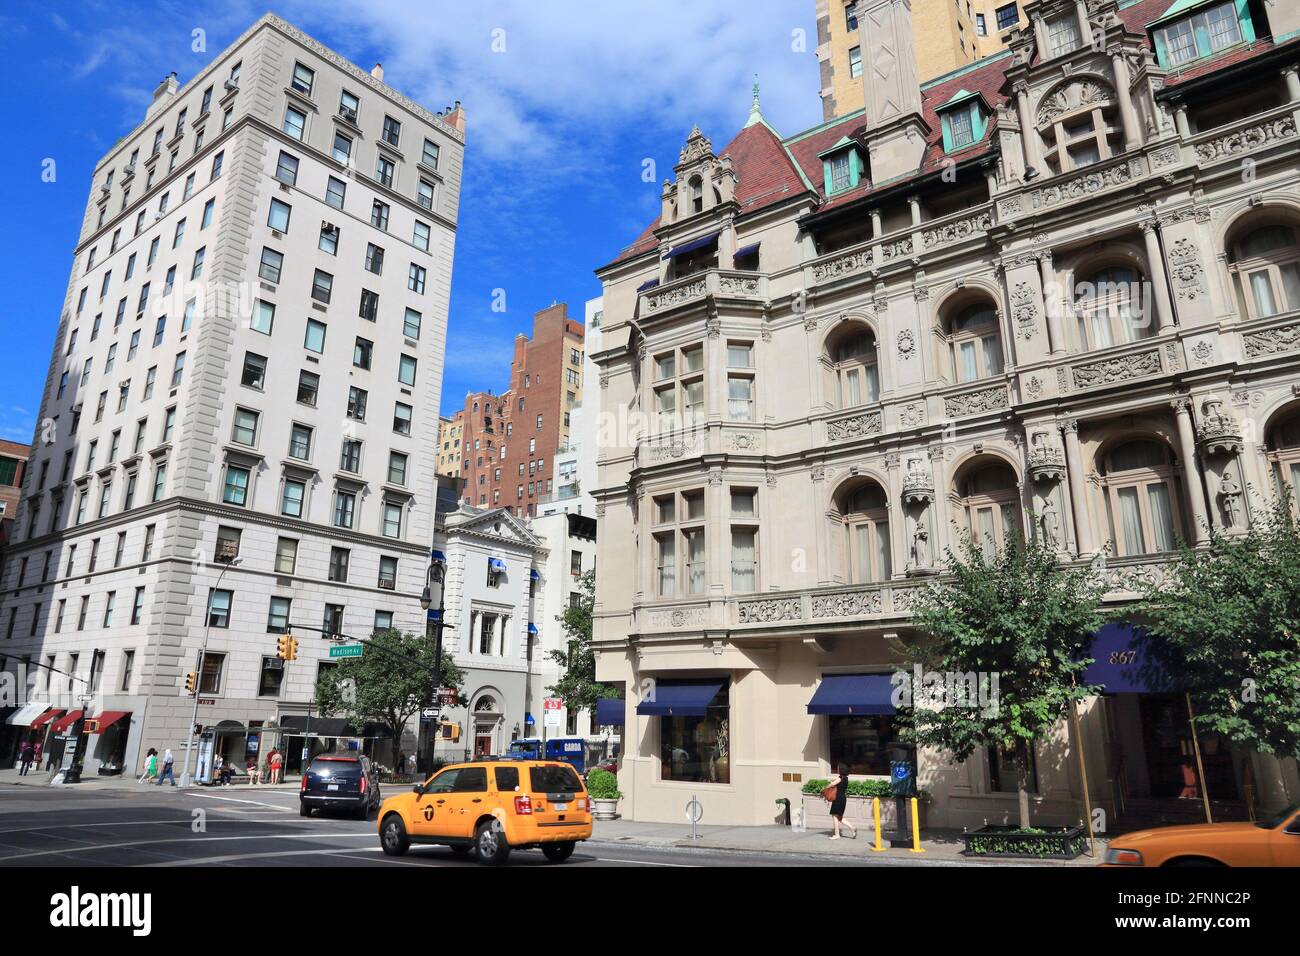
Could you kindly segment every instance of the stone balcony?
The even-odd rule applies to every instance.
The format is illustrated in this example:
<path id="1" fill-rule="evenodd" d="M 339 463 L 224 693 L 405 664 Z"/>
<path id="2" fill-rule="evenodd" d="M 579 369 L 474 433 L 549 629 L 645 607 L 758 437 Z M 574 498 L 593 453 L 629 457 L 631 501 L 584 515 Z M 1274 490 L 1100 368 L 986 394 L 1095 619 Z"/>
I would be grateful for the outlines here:
<path id="1" fill-rule="evenodd" d="M 1291 104 L 1286 104 L 1228 125 L 1197 134 L 1187 141 L 1190 153 L 1189 160 L 1202 167 L 1225 161 L 1237 161 L 1243 156 L 1294 140 L 1297 135 L 1296 114 Z"/>
<path id="2" fill-rule="evenodd" d="M 734 270 L 709 269 L 647 290 L 639 294 L 639 314 L 643 317 L 658 317 L 699 303 L 707 298 L 739 300 L 761 303 L 766 301 L 768 293 L 767 274 Z"/>

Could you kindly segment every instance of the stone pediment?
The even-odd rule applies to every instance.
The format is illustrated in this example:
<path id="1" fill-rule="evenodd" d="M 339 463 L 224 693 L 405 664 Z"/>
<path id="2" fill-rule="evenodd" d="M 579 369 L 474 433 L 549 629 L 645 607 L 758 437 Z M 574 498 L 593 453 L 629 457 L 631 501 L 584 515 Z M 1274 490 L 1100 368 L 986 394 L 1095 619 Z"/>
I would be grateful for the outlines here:
<path id="1" fill-rule="evenodd" d="M 449 515 L 446 520 L 445 531 L 448 536 L 464 533 L 470 533 L 531 548 L 544 549 L 542 541 L 506 508 L 497 508 L 474 514 L 459 512 Z"/>

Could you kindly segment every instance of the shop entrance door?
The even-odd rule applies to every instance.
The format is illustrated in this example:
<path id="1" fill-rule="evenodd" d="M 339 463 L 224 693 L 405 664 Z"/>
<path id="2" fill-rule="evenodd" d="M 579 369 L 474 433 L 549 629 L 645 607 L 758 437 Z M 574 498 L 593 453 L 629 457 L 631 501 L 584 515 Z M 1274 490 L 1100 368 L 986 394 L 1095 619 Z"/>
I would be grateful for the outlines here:
<path id="1" fill-rule="evenodd" d="M 1202 797 L 1198 779 L 1185 698 L 1178 694 L 1141 694 L 1139 703 L 1151 792 L 1151 797 L 1196 800 Z M 1206 784 L 1211 800 L 1238 800 L 1239 794 L 1231 755 L 1226 739 L 1216 732 L 1202 731 L 1199 740 Z"/>
<path id="2" fill-rule="evenodd" d="M 492 751 L 492 738 L 490 733 L 486 733 L 480 732 L 475 735 L 474 752 L 475 756 L 491 755 Z"/>

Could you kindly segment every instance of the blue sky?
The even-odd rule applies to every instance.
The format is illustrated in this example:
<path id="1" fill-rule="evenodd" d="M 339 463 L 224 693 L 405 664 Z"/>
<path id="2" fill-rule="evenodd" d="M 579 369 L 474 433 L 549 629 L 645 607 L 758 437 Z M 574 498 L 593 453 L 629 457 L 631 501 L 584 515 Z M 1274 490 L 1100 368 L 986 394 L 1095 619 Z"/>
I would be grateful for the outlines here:
<path id="1" fill-rule="evenodd" d="M 514 335 L 531 331 L 532 313 L 558 299 L 581 319 L 583 302 L 601 291 L 592 269 L 612 259 L 658 212 L 660 186 L 694 122 L 721 148 L 746 121 L 754 73 L 759 74 L 765 117 L 786 136 L 820 122 L 813 0 L 545 0 L 329 3 L 288 0 L 273 10 L 364 68 L 382 61 L 389 84 L 436 110 L 459 98 L 468 114 L 466 174 L 461 201 L 442 404 L 444 414 L 462 406 L 466 390 L 507 387 Z M 0 117 L 11 136 L 0 156 L 0 331 L 0 436 L 26 442 L 32 435 L 91 171 L 106 148 L 140 122 L 154 86 L 170 70 L 184 83 L 267 9 L 244 1 L 119 3 L 88 2 L 6 3 L 0 14 Z M 491 310 L 493 289 L 505 290 L 506 312 Z M 204 30 L 206 52 L 192 51 L 194 30 Z M 42 163 L 54 159 L 55 181 L 42 181 Z M 654 182 L 641 179 L 647 159 L 655 162 Z"/>

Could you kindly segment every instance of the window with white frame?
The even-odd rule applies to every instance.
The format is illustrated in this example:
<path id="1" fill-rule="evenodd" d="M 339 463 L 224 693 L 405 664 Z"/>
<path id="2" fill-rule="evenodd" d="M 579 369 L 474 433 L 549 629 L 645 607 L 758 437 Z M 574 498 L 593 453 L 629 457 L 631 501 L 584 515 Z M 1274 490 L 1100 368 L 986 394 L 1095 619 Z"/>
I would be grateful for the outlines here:
<path id="1" fill-rule="evenodd" d="M 965 517 L 967 528 L 973 540 L 987 558 L 991 558 L 995 552 L 1006 547 L 1013 536 L 1023 535 L 1016 475 L 1008 465 L 997 463 L 976 467 L 959 482 L 960 505 Z"/>
<path id="2" fill-rule="evenodd" d="M 1285 312 L 1300 310 L 1300 247 L 1297 243 L 1296 228 L 1283 224 L 1258 226 L 1232 245 L 1230 270 L 1235 276 L 1247 315 L 1251 318 L 1267 318 Z"/>
<path id="3" fill-rule="evenodd" d="M 844 529 L 847 578 L 851 583 L 871 583 L 888 581 L 892 575 L 892 555 L 887 498 L 882 488 L 873 481 L 863 480 L 837 494 L 837 506 Z"/>
<path id="4" fill-rule="evenodd" d="M 950 321 L 949 336 L 953 364 L 958 382 L 969 382 L 1000 374 L 1004 366 L 1000 329 L 997 314 L 992 306 L 984 303 L 978 303 L 967 307 L 956 313 Z"/>
<path id="5" fill-rule="evenodd" d="M 1168 446 L 1154 439 L 1134 439 L 1119 445 L 1102 456 L 1099 474 L 1110 535 L 1117 555 L 1123 557 L 1174 551 L 1183 532 L 1178 490 L 1181 472 Z"/>

